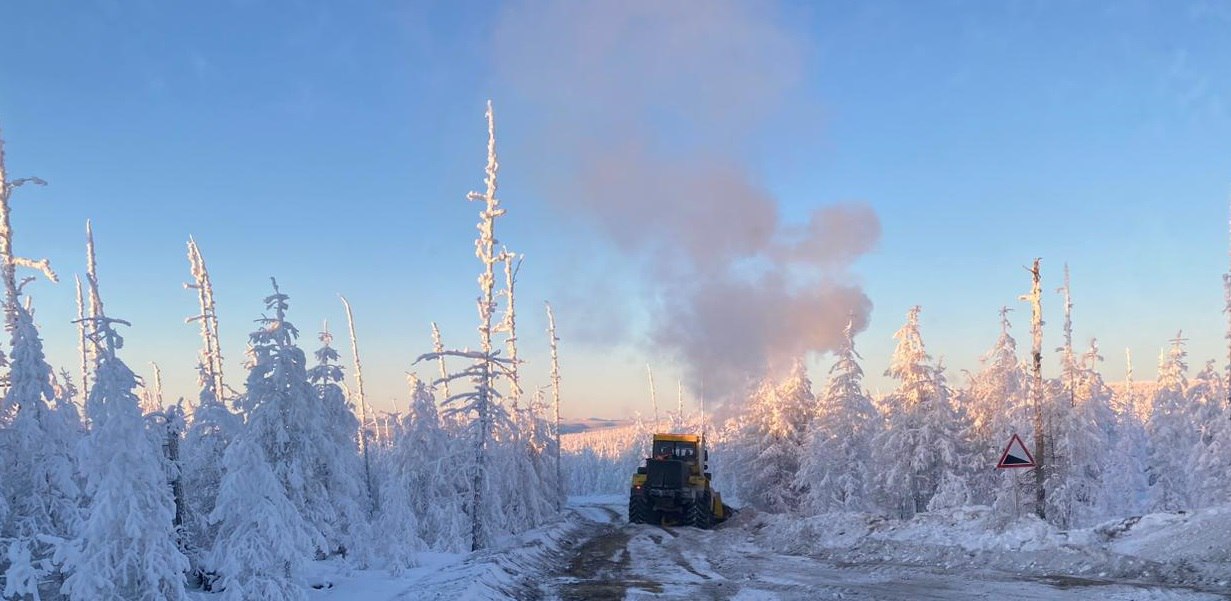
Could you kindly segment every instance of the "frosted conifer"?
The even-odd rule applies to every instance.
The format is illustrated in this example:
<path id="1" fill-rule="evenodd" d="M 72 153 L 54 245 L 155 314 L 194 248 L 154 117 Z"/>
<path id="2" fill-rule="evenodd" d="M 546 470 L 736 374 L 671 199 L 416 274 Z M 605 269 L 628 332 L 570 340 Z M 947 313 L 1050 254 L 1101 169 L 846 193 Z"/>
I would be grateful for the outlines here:
<path id="1" fill-rule="evenodd" d="M 274 293 L 265 299 L 266 307 L 272 314 L 257 320 L 262 327 L 250 335 L 251 368 L 248 375 L 243 403 L 247 414 L 248 430 L 265 451 L 265 460 L 283 486 L 287 497 L 311 528 L 313 545 L 320 554 L 329 555 L 343 551 L 353 542 L 355 487 L 351 485 L 350 459 L 355 456 L 354 448 L 340 446 L 327 421 L 337 412 L 327 411 L 317 391 L 309 381 L 305 355 L 297 345 L 298 329 L 286 319 L 289 297 L 281 292 L 273 280 Z"/>
<path id="2" fill-rule="evenodd" d="M 93 601 L 99 599 L 127 599 L 145 601 L 184 599 L 183 575 L 190 563 L 177 546 L 174 526 L 175 506 L 162 453 L 162 437 L 145 427 L 135 392 L 136 376 L 115 353 L 123 346 L 123 339 L 113 327 L 129 323 L 103 315 L 94 260 L 92 232 L 88 231 L 87 246 L 90 269 L 90 290 L 96 311 L 89 317 L 90 341 L 96 347 L 95 381 L 86 402 L 86 411 L 93 427 L 81 446 L 78 462 L 86 480 L 85 492 L 89 499 L 88 514 L 76 539 L 58 550 L 56 557 L 69 575 L 61 590 L 73 601 Z"/>
<path id="3" fill-rule="evenodd" d="M 217 537 L 217 528 L 210 523 L 209 518 L 216 505 L 222 482 L 224 457 L 228 447 L 243 429 L 242 418 L 230 411 L 214 392 L 216 381 L 212 372 L 203 364 L 198 366 L 198 382 L 201 387 L 199 400 L 194 410 L 181 447 L 181 463 L 187 509 L 184 526 L 189 558 L 197 570 L 206 570 L 202 563 Z"/>
<path id="4" fill-rule="evenodd" d="M 53 386 L 54 374 L 45 358 L 42 344 L 28 304 L 21 304 L 22 287 L 34 278 L 17 281 L 17 267 L 38 269 L 52 282 L 59 281 L 46 259 L 33 260 L 15 256 L 13 246 L 14 233 L 10 223 L 10 200 L 14 189 L 26 184 L 46 185 L 40 178 L 7 179 L 3 141 L 0 137 L 0 268 L 5 288 L 4 307 L 6 328 L 11 338 L 6 389 L 0 403 L 0 489 L 0 553 L 7 554 L 7 560 L 0 560 L 5 582 L 0 594 L 7 598 L 27 595 L 40 598 L 39 581 L 55 571 L 51 540 L 75 537 L 81 523 L 80 494 L 74 451 L 78 434 L 66 419 L 76 420 L 77 414 L 70 400 L 57 395 Z"/>
<path id="5" fill-rule="evenodd" d="M 1027 437 L 1030 431 L 1030 411 L 1027 397 L 1028 377 L 1018 357 L 1016 341 L 1010 333 L 1011 325 L 1008 318 L 1009 308 L 1004 306 L 1001 311 L 1001 332 L 995 344 L 982 359 L 983 369 L 972 377 L 967 393 L 973 430 L 972 443 L 977 451 L 976 461 L 983 466 L 995 466 L 1003 449 L 1014 433 Z M 975 502 L 991 503 L 1002 506 L 1013 502 L 1016 473 L 997 473 L 985 469 L 986 478 L 982 478 L 973 483 Z"/>
<path id="6" fill-rule="evenodd" d="M 1191 509 L 1189 473 L 1189 463 L 1198 440 L 1198 433 L 1190 421 L 1186 353 L 1183 336 L 1178 333 L 1170 348 L 1161 355 L 1157 388 L 1150 400 L 1150 417 L 1146 424 L 1150 447 L 1147 471 L 1152 509 L 1161 511 Z"/>
<path id="7" fill-rule="evenodd" d="M 1063 527 L 1082 527 L 1091 525 L 1106 515 L 1109 498 L 1107 493 L 1109 468 L 1114 461 L 1115 416 L 1111 406 L 1113 394 L 1097 370 L 1097 363 L 1102 361 L 1096 341 L 1091 341 L 1091 346 L 1080 362 L 1073 367 L 1073 383 L 1067 397 L 1072 399 L 1073 405 L 1064 413 L 1065 419 L 1056 421 L 1057 435 L 1053 446 L 1058 457 L 1057 468 L 1049 477 L 1050 488 L 1048 518 Z"/>
<path id="8" fill-rule="evenodd" d="M 950 393 L 940 369 L 931 365 L 920 334 L 918 316 L 921 309 L 916 306 L 908 312 L 907 321 L 895 335 L 898 343 L 886 374 L 900 382 L 897 390 L 885 399 L 887 410 L 885 429 L 874 439 L 875 456 L 878 466 L 876 482 L 886 508 L 906 517 L 925 510 L 945 479 L 960 477 L 966 468 L 961 439 L 962 423 L 950 400 Z M 952 499 L 955 482 L 950 482 L 947 496 Z"/>
<path id="9" fill-rule="evenodd" d="M 322 474 L 337 517 L 335 528 L 339 542 L 353 552 L 359 550 L 367 538 L 366 526 L 371 500 L 361 475 L 365 468 L 358 453 L 359 424 L 340 386 L 343 379 L 342 369 L 337 363 L 339 359 L 337 352 L 331 347 L 332 337 L 326 326 L 319 336 L 322 346 L 314 353 L 318 363 L 306 373 L 315 390 L 323 416 L 324 433 L 330 444 L 327 453 L 320 458 L 323 464 Z"/>
<path id="10" fill-rule="evenodd" d="M 222 591 L 222 601 L 300 601 L 307 598 L 306 592 L 297 580 L 316 547 L 317 532 L 304 521 L 295 505 L 287 497 L 282 483 L 267 461 L 261 439 L 262 434 L 279 425 L 263 423 L 277 417 L 266 411 L 253 411 L 249 428 L 231 444 L 224 456 L 224 471 L 216 506 L 208 518 L 218 535 L 208 563 L 219 576 L 214 588 Z"/>
<path id="11" fill-rule="evenodd" d="M 804 496 L 803 505 L 809 512 L 818 513 L 837 510 L 856 511 L 867 508 L 872 438 L 879 429 L 880 417 L 862 385 L 863 371 L 859 364 L 860 357 L 854 347 L 852 322 L 848 321 L 842 343 L 836 353 L 837 360 L 830 370 L 830 376 L 824 393 L 817 399 L 796 484 Z"/>
<path id="12" fill-rule="evenodd" d="M 747 415 L 742 418 L 738 431 L 738 444 L 731 450 L 737 459 L 741 474 L 738 494 L 742 500 L 766 510 L 776 512 L 790 512 L 799 509 L 800 495 L 796 485 L 803 453 L 808 422 L 816 401 L 802 360 L 796 360 L 788 375 L 778 383 L 768 376 L 758 387 L 751 398 Z"/>

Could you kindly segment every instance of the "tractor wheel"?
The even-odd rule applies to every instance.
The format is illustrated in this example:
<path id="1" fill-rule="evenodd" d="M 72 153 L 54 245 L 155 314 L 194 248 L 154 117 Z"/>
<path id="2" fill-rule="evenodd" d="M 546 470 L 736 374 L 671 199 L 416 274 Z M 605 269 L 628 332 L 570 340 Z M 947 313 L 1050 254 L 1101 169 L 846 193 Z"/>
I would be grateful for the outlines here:
<path id="1" fill-rule="evenodd" d="M 707 496 L 689 505 L 685 517 L 686 523 L 694 527 L 702 529 L 710 529 L 713 524 L 712 502 Z"/>
<path id="2" fill-rule="evenodd" d="M 630 495 L 628 513 L 628 519 L 629 523 L 650 523 L 651 512 L 647 499 L 643 496 L 634 494 Z"/>

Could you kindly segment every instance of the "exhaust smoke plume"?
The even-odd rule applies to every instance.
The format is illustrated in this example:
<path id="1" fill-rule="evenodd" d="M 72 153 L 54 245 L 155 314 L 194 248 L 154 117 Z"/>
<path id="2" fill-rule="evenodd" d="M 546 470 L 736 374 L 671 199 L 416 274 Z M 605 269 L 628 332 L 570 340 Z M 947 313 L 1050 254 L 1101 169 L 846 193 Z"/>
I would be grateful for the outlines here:
<path id="1" fill-rule="evenodd" d="M 781 219 L 777 200 L 753 177 L 746 156 L 769 117 L 779 111 L 803 73 L 804 47 L 766 3 L 645 1 L 583 2 L 548 0 L 514 4 L 499 17 L 493 51 L 502 83 L 520 95 L 519 110 L 528 117 L 538 142 L 536 159 L 526 162 L 553 202 L 592 221 L 621 249 L 640 258 L 654 295 L 651 341 L 679 357 L 695 390 L 703 383 L 707 395 L 718 400 L 742 393 L 749 380 L 805 354 L 835 349 L 849 318 L 860 331 L 866 324 L 872 303 L 847 273 L 851 263 L 874 246 L 881 231 L 874 212 L 864 204 L 818 207 L 806 224 L 788 225 Z M 635 303 L 642 299 L 595 299 L 600 303 Z"/>

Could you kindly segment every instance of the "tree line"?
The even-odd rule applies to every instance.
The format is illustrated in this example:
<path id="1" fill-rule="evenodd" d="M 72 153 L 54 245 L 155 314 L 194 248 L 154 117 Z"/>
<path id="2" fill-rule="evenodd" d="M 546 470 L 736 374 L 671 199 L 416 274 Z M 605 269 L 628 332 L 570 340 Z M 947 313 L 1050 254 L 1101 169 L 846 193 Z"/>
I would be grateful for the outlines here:
<path id="1" fill-rule="evenodd" d="M 554 316 L 549 305 L 552 412 L 546 390 L 523 391 L 520 385 L 514 290 L 521 257 L 500 246 L 495 234 L 497 218 L 504 214 L 496 197 L 498 167 L 493 113 L 489 102 L 486 191 L 467 197 L 482 202 L 476 253 L 482 264 L 478 310 L 481 350 L 446 350 L 434 324 L 432 349 L 415 362 L 438 362 L 440 376 L 429 383 L 409 375 L 406 411 L 379 419 L 366 407 L 353 315 L 345 299 L 355 365 L 355 391 L 349 389 L 331 331 L 323 327 L 311 360 L 301 347 L 300 331 L 290 319 L 290 297 L 272 277 L 257 329 L 249 335 L 243 389 L 235 390 L 225 380 L 212 281 L 197 241 L 188 239 L 189 266 L 199 311 L 188 320 L 201 328 L 197 399 L 163 406 L 159 381 L 147 384 L 124 363 L 122 328 L 132 326 L 103 304 L 92 226 L 87 222 L 85 283 L 77 279 L 80 372 L 54 371 L 45 356 L 30 299 L 22 291 L 34 278 L 18 279 L 17 268 L 32 268 L 57 281 L 48 262 L 15 256 L 9 216 L 11 194 L 20 186 L 45 184 L 37 178 L 7 179 L 0 139 L 0 267 L 5 289 L 5 324 L 10 335 L 0 419 L 0 595 L 7 599 L 183 599 L 191 587 L 214 591 L 227 600 L 305 599 L 304 570 L 310 561 L 335 557 L 357 567 L 384 567 L 397 574 L 413 565 L 423 550 L 458 552 L 482 548 L 505 536 L 533 528 L 556 516 L 562 505 L 558 444 L 559 383 Z"/>

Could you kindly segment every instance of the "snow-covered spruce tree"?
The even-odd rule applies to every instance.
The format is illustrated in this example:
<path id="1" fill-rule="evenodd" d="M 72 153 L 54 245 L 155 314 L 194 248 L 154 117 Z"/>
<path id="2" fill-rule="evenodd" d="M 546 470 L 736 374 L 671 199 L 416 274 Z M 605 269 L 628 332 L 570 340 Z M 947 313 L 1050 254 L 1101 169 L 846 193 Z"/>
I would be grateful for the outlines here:
<path id="1" fill-rule="evenodd" d="M 168 484 L 161 437 L 145 426 L 134 389 L 138 385 L 134 374 L 116 354 L 124 343 L 114 325 L 130 325 L 124 321 L 104 316 L 100 301 L 95 312 L 89 319 L 90 339 L 96 350 L 95 376 L 85 408 L 93 427 L 79 448 L 79 467 L 85 478 L 89 512 L 76 539 L 57 550 L 56 559 L 62 562 L 68 576 L 61 591 L 74 601 L 113 599 L 149 601 L 176 600 L 185 598 L 183 575 L 190 565 L 176 543 L 174 498 Z M 91 296 L 99 299 L 97 277 L 91 268 Z M 87 240 L 89 263 L 94 266 L 92 234 Z"/>
<path id="2" fill-rule="evenodd" d="M 217 536 L 217 528 L 208 521 L 216 504 L 221 485 L 225 452 L 232 441 L 243 429 L 242 419 L 228 409 L 215 393 L 216 379 L 203 362 L 198 365 L 198 382 L 201 387 L 198 403 L 193 411 L 181 448 L 181 468 L 185 494 L 186 510 L 183 537 L 195 573 L 213 571 L 212 567 L 203 565 Z"/>
<path id="3" fill-rule="evenodd" d="M 250 414 L 249 426 L 226 450 L 223 464 L 224 470 L 216 505 L 208 519 L 217 532 L 216 540 L 206 562 L 219 576 L 212 589 L 222 591 L 221 601 L 300 601 L 307 598 L 305 589 L 297 581 L 306 562 L 316 548 L 320 534 L 304 520 L 295 504 L 287 497 L 283 483 L 267 461 L 264 433 L 280 428 L 279 417 L 266 407 L 259 406 Z"/>
<path id="4" fill-rule="evenodd" d="M 297 345 L 298 329 L 286 319 L 288 296 L 280 292 L 272 277 L 274 293 L 265 299 L 266 308 L 273 314 L 257 320 L 262 327 L 250 335 L 251 365 L 242 402 L 247 418 L 247 427 L 265 452 L 265 459 L 282 485 L 287 497 L 309 525 L 312 533 L 312 543 L 319 554 L 328 555 L 344 551 L 352 544 L 355 524 L 348 520 L 353 516 L 354 490 L 346 481 L 355 475 L 347 473 L 355 449 L 339 445 L 331 431 L 330 416 L 308 378 L 305 355 Z"/>
<path id="5" fill-rule="evenodd" d="M 379 539 L 379 553 L 394 576 L 417 564 L 416 554 L 427 547 L 420 534 L 419 511 L 427 512 L 432 509 L 415 503 L 416 497 L 427 496 L 440 489 L 442 483 L 432 482 L 430 476 L 425 476 L 423 468 L 445 457 L 446 444 L 442 437 L 432 437 L 433 451 L 439 453 L 435 459 L 418 454 L 428 449 L 418 448 L 407 436 L 416 425 L 411 419 L 424 420 L 423 416 L 411 417 L 417 412 L 427 411 L 433 421 L 436 416 L 435 401 L 417 377 L 412 374 L 408 376 L 412 396 L 410 414 L 395 430 L 390 449 L 382 455 L 383 474 L 380 483 L 379 496 L 381 501 L 376 512 L 375 524 Z M 461 514 L 460 508 L 449 501 L 448 506 Z M 426 408 L 418 406 L 424 401 L 430 406 Z"/>
<path id="6" fill-rule="evenodd" d="M 1126 380 L 1122 392 L 1113 396 L 1111 404 L 1115 420 L 1107 473 L 1115 476 L 1106 480 L 1105 493 L 1107 500 L 1107 515 L 1112 516 L 1125 516 L 1141 514 L 1148 505 L 1148 484 L 1146 472 L 1149 461 L 1149 447 L 1144 423 L 1139 417 L 1142 413 L 1134 386 L 1131 352 L 1126 350 Z"/>
<path id="7" fill-rule="evenodd" d="M 82 521 L 80 484 L 77 477 L 75 450 L 80 438 L 78 417 L 71 398 L 57 397 L 51 384 L 52 372 L 43 355 L 42 345 L 29 312 L 18 304 L 10 367 L 11 384 L 5 396 L 0 414 L 8 416 L 0 428 L 0 451 L 6 459 L 0 472 L 3 482 L 4 499 L 0 504 L 9 507 L 7 518 L 0 516 L 0 547 L 10 557 L 4 570 L 5 584 L 0 593 L 4 598 L 39 597 L 38 584 L 43 581 L 59 582 L 61 578 L 52 562 L 54 550 L 51 540 L 71 540 L 78 532 Z"/>
<path id="8" fill-rule="evenodd" d="M 803 494 L 802 506 L 807 512 L 817 514 L 832 511 L 860 511 L 868 508 L 868 477 L 871 473 L 871 440 L 880 427 L 880 417 L 863 387 L 863 371 L 859 364 L 860 357 L 854 347 L 852 322 L 848 321 L 842 344 L 836 352 L 837 360 L 829 372 L 830 376 L 824 393 L 818 398 L 808 431 L 795 487 Z"/>
<path id="9" fill-rule="evenodd" d="M 1046 382 L 1044 412 L 1048 441 L 1044 466 L 1045 486 L 1048 492 L 1046 513 L 1051 522 L 1068 527 L 1071 507 L 1075 500 L 1073 491 L 1064 489 L 1071 479 L 1068 450 L 1071 444 L 1068 438 L 1073 431 L 1069 424 L 1077 401 L 1076 396 L 1079 374 L 1076 355 L 1073 348 L 1071 315 L 1072 307 L 1069 271 L 1066 263 L 1064 273 L 1064 285 L 1058 290 L 1064 297 L 1063 345 L 1058 350 L 1061 370 L 1059 378 Z M 1064 495 L 1063 499 L 1054 498 L 1057 494 Z M 1053 515 L 1052 511 L 1060 511 L 1061 515 Z"/>
<path id="10" fill-rule="evenodd" d="M 1216 390 L 1221 389 L 1221 398 L 1218 404 L 1223 414 L 1222 418 L 1197 422 L 1202 430 L 1202 440 L 1204 444 L 1197 449 L 1194 460 L 1194 480 L 1197 484 L 1194 494 L 1201 505 L 1224 503 L 1231 498 L 1231 464 L 1226 459 L 1231 450 L 1231 271 L 1223 274 L 1224 294 L 1224 311 L 1229 321 L 1224 337 L 1228 344 L 1228 361 L 1225 367 L 1224 378 L 1218 387 L 1195 384 L 1189 395 L 1193 398 L 1206 398 Z M 1197 380 L 1208 381 L 1205 372 Z M 1211 407 L 1207 412 L 1214 413 Z M 1213 404 L 1206 400 L 1204 404 Z"/>
<path id="11" fill-rule="evenodd" d="M 1198 430 L 1199 441 L 1202 446 L 1211 444 L 1216 424 L 1221 421 L 1226 421 L 1226 408 L 1225 403 L 1226 395 L 1225 386 L 1215 360 L 1210 359 L 1201 370 L 1190 382 L 1185 396 L 1190 400 L 1187 409 L 1190 414 L 1190 420 Z"/>
<path id="12" fill-rule="evenodd" d="M 540 429 L 541 413 L 534 413 L 531 406 L 521 402 L 523 391 L 518 373 L 520 362 L 518 358 L 515 286 L 522 258 L 506 249 L 498 257 L 504 266 L 505 286 L 498 294 L 504 301 L 504 311 L 500 322 L 493 331 L 504 333 L 508 364 L 505 373 L 507 384 L 507 399 L 511 420 L 505 429 L 499 423 L 493 433 L 493 473 L 497 476 L 488 483 L 493 491 L 503 499 L 504 524 L 509 532 L 518 532 L 542 523 L 554 510 L 554 489 L 549 487 L 546 471 L 550 466 L 542 457 L 541 441 L 532 440 L 534 433 Z"/>
<path id="13" fill-rule="evenodd" d="M 1231 470 L 1226 459 L 1231 449 L 1231 423 L 1225 403 L 1226 396 L 1225 385 L 1215 367 L 1215 362 L 1211 360 L 1193 380 L 1187 394 L 1191 402 L 1192 420 L 1199 430 L 1200 442 L 1194 452 L 1194 500 L 1200 506 L 1224 503 L 1231 497 Z"/>
<path id="14" fill-rule="evenodd" d="M 1015 433 L 1027 437 L 1030 431 L 1030 410 L 1027 397 L 1028 377 L 1017 355 L 1017 344 L 1010 332 L 1011 324 L 1008 319 L 1009 307 L 1003 307 L 1000 312 L 1001 320 L 1001 333 L 993 347 L 982 359 L 983 369 L 973 376 L 966 394 L 972 426 L 972 445 L 976 451 L 974 460 L 983 466 L 995 466 L 1004 447 Z M 992 470 L 975 471 L 976 476 L 971 487 L 974 501 L 1000 507 L 1012 507 L 1016 494 L 1019 498 L 1023 491 L 1013 492 L 1019 481 L 1017 472 L 1006 470 L 999 473 Z"/>
<path id="15" fill-rule="evenodd" d="M 457 466 L 465 464 L 470 449 L 443 429 L 433 393 L 423 382 L 410 375 L 408 382 L 411 389 L 411 403 L 399 426 L 392 448 L 387 458 L 381 493 L 382 502 L 379 522 L 383 534 L 400 532 L 405 525 L 394 523 L 414 515 L 416 529 L 414 539 L 393 535 L 388 543 L 400 548 L 390 556 L 391 563 L 397 566 L 399 557 L 404 560 L 401 565 L 405 568 L 418 539 L 427 548 L 439 551 L 458 552 L 468 548 L 470 531 L 465 505 L 469 500 L 470 475 Z"/>
<path id="16" fill-rule="evenodd" d="M 789 374 L 778 383 L 767 376 L 752 395 L 747 414 L 739 423 L 732 450 L 740 466 L 740 485 L 737 490 L 738 496 L 744 501 L 767 511 L 788 512 L 799 510 L 800 494 L 796 486 L 800 464 L 804 451 L 808 422 L 816 401 L 802 360 L 795 360 Z"/>
<path id="17" fill-rule="evenodd" d="M 1092 340 L 1090 348 L 1073 368 L 1071 388 L 1067 394 L 1072 403 L 1056 422 L 1055 453 L 1058 458 L 1056 471 L 1049 475 L 1048 519 L 1063 527 L 1086 527 L 1106 517 L 1111 500 L 1107 492 L 1109 481 L 1109 468 L 1116 462 L 1114 457 L 1115 415 L 1111 408 L 1113 394 L 1096 368 L 1102 358 L 1098 352 L 1097 342 Z M 1061 405 L 1070 401 L 1061 398 Z M 1132 475 L 1125 473 L 1124 478 L 1129 479 Z"/>
<path id="18" fill-rule="evenodd" d="M 1072 304 L 1069 271 L 1065 265 L 1064 286 L 1058 290 L 1064 295 L 1064 344 L 1059 348 L 1061 368 L 1060 377 L 1053 383 L 1047 418 L 1049 426 L 1048 464 L 1051 466 L 1046 475 L 1048 493 L 1046 513 L 1050 521 L 1063 527 L 1088 524 L 1105 514 L 1104 476 L 1110 453 L 1115 420 L 1111 405 L 1112 394 L 1097 370 L 1097 363 L 1102 360 L 1095 341 L 1091 341 L 1091 348 L 1079 362 L 1074 350 L 1072 332 Z"/>
<path id="19" fill-rule="evenodd" d="M 340 385 L 343 380 L 342 368 L 338 364 L 338 353 L 331 347 L 332 337 L 326 326 L 319 336 L 322 346 L 314 353 L 319 364 L 308 370 L 307 375 L 315 390 L 323 415 L 324 431 L 334 455 L 323 458 L 325 484 L 338 519 L 335 524 L 339 542 L 352 554 L 361 551 L 366 554 L 368 550 L 364 543 L 368 540 L 367 521 L 372 504 L 362 475 L 366 470 L 358 451 L 359 424 Z"/>
<path id="20" fill-rule="evenodd" d="M 1199 435 L 1190 420 L 1187 373 L 1187 354 L 1181 334 L 1177 334 L 1169 349 L 1161 354 L 1157 387 L 1150 400 L 1151 411 L 1146 426 L 1149 443 L 1149 460 L 1147 470 L 1151 510 L 1170 511 L 1192 508 L 1191 496 L 1190 463 Z"/>
<path id="21" fill-rule="evenodd" d="M 940 369 L 931 365 L 920 334 L 918 317 L 920 309 L 917 305 L 908 312 L 906 324 L 894 334 L 898 342 L 886 375 L 899 381 L 899 387 L 884 401 L 887 408 L 885 427 L 874 439 L 874 457 L 878 468 L 876 482 L 884 508 L 904 518 L 926 510 L 942 484 L 947 484 L 943 500 L 947 503 L 960 496 L 960 482 L 966 471 L 960 417 L 950 401 L 950 393 Z"/>
<path id="22" fill-rule="evenodd" d="M 528 403 L 523 401 L 518 411 L 518 418 L 515 422 L 517 428 L 516 445 L 509 449 L 524 476 L 511 478 L 508 483 L 509 490 L 506 498 L 517 498 L 516 502 L 523 507 L 520 523 L 513 523 L 511 531 L 516 532 L 532 528 L 545 522 L 556 512 L 557 490 L 555 478 L 552 426 L 546 418 L 546 403 L 542 390 L 535 390 Z M 516 519 L 514 514 L 509 514 L 509 520 Z M 516 471 L 509 471 L 506 475 L 513 475 Z"/>
<path id="23" fill-rule="evenodd" d="M 947 396 L 948 411 L 934 411 L 927 413 L 931 420 L 925 422 L 925 430 L 942 432 L 945 428 L 951 428 L 954 442 L 954 453 L 947 459 L 941 457 L 944 463 L 939 486 L 927 505 L 927 511 L 964 507 L 972 503 L 972 495 L 969 483 L 972 479 L 972 474 L 980 467 L 975 464 L 976 456 L 969 450 L 973 428 L 967 407 L 969 403 L 960 390 L 953 389 L 948 384 L 942 357 L 935 368 L 937 388 Z"/>
<path id="24" fill-rule="evenodd" d="M 438 360 L 442 357 L 451 356 L 468 360 L 472 363 L 465 370 L 440 378 L 438 385 L 468 378 L 474 389 L 455 394 L 445 399 L 450 412 L 468 417 L 467 434 L 472 442 L 473 462 L 470 466 L 472 481 L 470 493 L 471 549 L 478 550 L 486 546 L 490 528 L 496 526 L 492 519 L 502 513 L 503 500 L 484 498 L 490 487 L 488 476 L 490 448 L 495 430 L 508 423 L 509 417 L 501 402 L 503 396 L 495 385 L 500 376 L 508 376 L 510 360 L 499 355 L 492 342 L 493 324 L 496 307 L 494 268 L 504 257 L 496 252 L 495 221 L 505 213 L 496 197 L 498 168 L 493 111 L 489 100 L 487 108 L 488 140 L 485 192 L 470 192 L 467 200 L 484 202 L 477 228 L 480 232 L 475 243 L 475 253 L 484 268 L 478 279 L 480 295 L 477 301 L 479 320 L 480 347 L 479 351 L 455 350 L 439 351 L 422 355 L 418 360 Z"/>
<path id="25" fill-rule="evenodd" d="M 79 485 L 74 454 L 78 433 L 73 424 L 76 412 L 69 399 L 57 396 L 52 385 L 53 373 L 45 359 L 42 344 L 30 310 L 19 301 L 22 287 L 29 279 L 18 284 L 16 270 L 18 266 L 38 268 L 51 282 L 59 281 L 46 260 L 35 261 L 15 256 L 13 248 L 13 232 L 10 222 L 10 198 L 14 189 L 27 183 L 44 184 L 39 178 L 8 179 L 5 170 L 3 141 L 0 137 L 0 266 L 5 288 L 4 308 L 6 328 L 11 337 L 6 390 L 0 404 L 0 518 L 0 571 L 5 583 L 0 595 L 6 598 L 40 597 L 39 584 L 54 573 L 52 540 L 74 537 L 81 522 Z"/>

